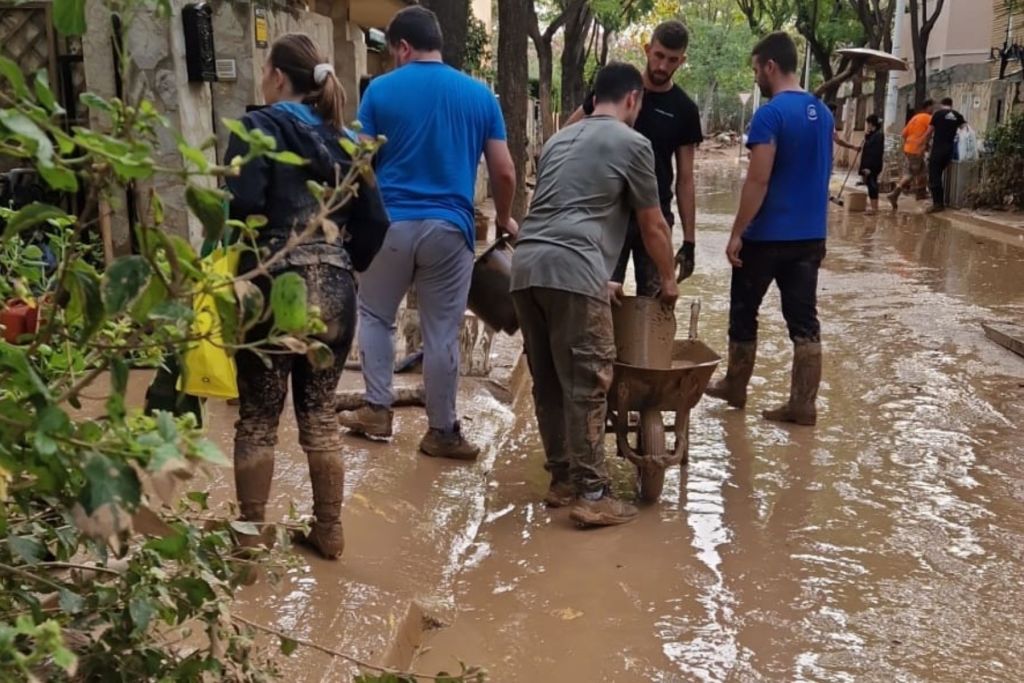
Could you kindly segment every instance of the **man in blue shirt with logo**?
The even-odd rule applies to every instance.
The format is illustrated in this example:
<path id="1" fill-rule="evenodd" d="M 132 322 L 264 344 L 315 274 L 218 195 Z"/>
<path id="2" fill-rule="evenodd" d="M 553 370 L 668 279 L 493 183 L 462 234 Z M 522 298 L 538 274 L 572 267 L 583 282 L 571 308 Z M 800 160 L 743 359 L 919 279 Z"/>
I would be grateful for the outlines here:
<path id="1" fill-rule="evenodd" d="M 486 157 L 499 226 L 514 236 L 519 228 L 510 216 L 516 174 L 507 145 L 504 122 L 497 100 L 487 87 L 441 61 L 442 35 L 435 13 L 415 5 L 395 14 L 386 35 L 397 70 L 374 79 L 366 89 L 358 115 L 365 135 L 387 137 L 377 157 L 377 178 L 392 224 L 376 258 L 360 279 L 358 296 L 359 338 L 367 407 L 341 416 L 341 424 L 356 433 L 379 438 L 392 436 L 394 333 L 398 307 L 411 285 L 415 285 L 424 347 L 423 369 L 429 430 L 420 443 L 420 450 L 430 456 L 474 460 L 480 450 L 461 435 L 456 410 L 459 364 L 459 335 L 466 307 L 474 259 L 474 201 L 476 174 L 481 155 Z"/>
<path id="2" fill-rule="evenodd" d="M 821 376 L 822 357 L 816 295 L 819 268 L 826 250 L 829 184 L 832 166 L 834 119 L 826 104 L 800 87 L 797 72 L 797 50 L 790 36 L 780 31 L 764 37 L 751 52 L 757 83 L 770 102 L 759 109 L 753 118 L 747 144 L 751 151 L 750 165 L 726 253 L 732 267 L 728 368 L 726 377 L 708 388 L 707 395 L 727 401 L 733 407 L 744 408 L 756 355 L 759 305 L 773 280 L 780 290 L 783 312 L 794 347 L 790 397 L 783 407 L 762 412 L 765 419 L 807 425 L 816 424 L 816 398 Z"/>

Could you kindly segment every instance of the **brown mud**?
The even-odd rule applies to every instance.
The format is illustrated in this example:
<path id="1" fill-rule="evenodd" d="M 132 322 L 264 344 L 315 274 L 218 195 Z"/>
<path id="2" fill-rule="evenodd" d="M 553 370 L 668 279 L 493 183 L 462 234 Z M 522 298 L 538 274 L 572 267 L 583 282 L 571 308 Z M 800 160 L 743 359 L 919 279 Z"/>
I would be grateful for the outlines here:
<path id="1" fill-rule="evenodd" d="M 636 523 L 619 528 L 579 532 L 561 510 L 547 510 L 540 501 L 548 484 L 528 396 L 518 399 L 508 434 L 499 445 L 478 529 L 474 529 L 454 580 L 451 624 L 430 634 L 415 667 L 425 671 L 456 668 L 457 659 L 485 666 L 494 681 L 1014 681 L 1024 667 L 1024 440 L 1024 361 L 984 338 L 981 321 L 1024 319 L 1024 246 L 1019 236 L 920 215 L 909 200 L 897 215 L 846 215 L 834 208 L 820 297 L 824 350 L 824 375 L 816 429 L 767 424 L 758 414 L 786 399 L 791 352 L 774 290 L 762 308 L 759 356 L 746 412 L 705 399 L 692 411 L 690 465 L 670 471 L 660 503 L 645 507 Z M 723 253 L 741 178 L 734 162 L 703 163 L 699 176 L 697 274 L 683 285 L 678 316 L 693 296 L 703 297 L 701 338 L 720 353 L 725 351 L 729 272 Z M 627 496 L 633 488 L 633 468 L 615 459 L 616 489 Z"/>
<path id="2" fill-rule="evenodd" d="M 758 415 L 786 398 L 791 352 L 774 290 L 762 308 L 759 356 L 746 412 L 703 399 L 692 412 L 690 461 L 685 471 L 670 468 L 663 495 L 629 526 L 582 532 L 540 502 L 548 485 L 530 400 L 518 381 L 464 380 L 460 403 L 466 433 L 485 448 L 477 464 L 450 463 L 415 453 L 426 424 L 421 407 L 398 410 L 393 444 L 344 437 L 346 553 L 335 563 L 300 550 L 301 563 L 276 584 L 265 580 L 243 591 L 233 608 L 243 617 L 370 661 L 428 672 L 458 669 L 458 659 L 487 668 L 491 681 L 1016 681 L 1024 667 L 1024 446 L 1024 361 L 984 338 L 980 322 L 1024 320 L 1024 233 L 920 215 L 908 199 L 898 215 L 847 216 L 835 209 L 821 286 L 825 370 L 816 429 L 767 424 Z M 691 297 L 702 297 L 701 340 L 724 356 L 729 274 L 723 254 L 741 177 L 732 158 L 700 163 L 698 272 L 683 285 L 676 318 L 685 321 Z M 291 500 L 301 514 L 312 511 L 308 468 L 290 407 L 283 416 L 268 518 L 284 518 Z M 302 647 L 283 666 L 289 682 L 349 680 L 354 666 Z M 210 436 L 230 454 L 236 409 L 210 402 Z M 633 495 L 635 467 L 613 457 L 614 486 L 622 495 Z M 223 471 L 210 487 L 217 506 L 234 497 L 232 472 Z M 345 371 L 341 391 L 359 391 L 358 372 Z M 411 391 L 422 378 L 402 374 L 397 380 Z"/>

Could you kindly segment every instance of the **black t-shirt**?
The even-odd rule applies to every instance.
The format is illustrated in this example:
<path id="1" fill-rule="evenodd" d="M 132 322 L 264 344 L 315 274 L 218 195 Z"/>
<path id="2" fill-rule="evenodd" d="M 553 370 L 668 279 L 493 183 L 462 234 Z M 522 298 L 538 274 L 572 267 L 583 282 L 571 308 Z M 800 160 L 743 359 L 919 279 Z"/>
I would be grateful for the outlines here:
<path id="1" fill-rule="evenodd" d="M 946 151 L 952 148 L 959 128 L 966 122 L 963 116 L 958 112 L 952 109 L 940 109 L 935 111 L 932 117 L 931 124 L 935 128 L 933 147 L 934 150 Z"/>
<path id="2" fill-rule="evenodd" d="M 634 128 L 651 141 L 654 155 L 660 202 L 666 210 L 670 205 L 674 195 L 673 157 L 678 147 L 701 143 L 703 139 L 699 109 L 690 97 L 676 84 L 670 90 L 663 92 L 645 91 L 642 108 Z M 589 116 L 594 109 L 592 90 L 585 98 L 583 110 Z"/>

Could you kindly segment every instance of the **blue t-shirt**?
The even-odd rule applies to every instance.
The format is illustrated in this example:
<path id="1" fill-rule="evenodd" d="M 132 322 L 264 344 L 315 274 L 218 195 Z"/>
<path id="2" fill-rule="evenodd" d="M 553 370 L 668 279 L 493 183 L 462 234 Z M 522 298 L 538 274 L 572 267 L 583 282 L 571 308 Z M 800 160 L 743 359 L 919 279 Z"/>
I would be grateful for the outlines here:
<path id="1" fill-rule="evenodd" d="M 472 250 L 475 244 L 474 203 L 477 168 L 487 141 L 506 139 L 504 120 L 496 98 L 486 86 L 463 73 L 439 62 L 413 62 L 371 81 L 364 95 L 358 117 L 366 135 L 386 135 L 387 141 L 378 152 L 377 175 L 385 205 L 393 221 L 436 219 L 447 221 L 459 227 L 465 234 L 468 247 Z"/>
<path id="2" fill-rule="evenodd" d="M 774 144 L 776 148 L 774 163 L 764 204 L 742 237 L 745 241 L 780 241 L 826 239 L 828 202 L 833 150 L 834 119 L 828 108 L 820 99 L 806 92 L 785 91 L 757 110 L 752 120 L 747 145 Z"/>

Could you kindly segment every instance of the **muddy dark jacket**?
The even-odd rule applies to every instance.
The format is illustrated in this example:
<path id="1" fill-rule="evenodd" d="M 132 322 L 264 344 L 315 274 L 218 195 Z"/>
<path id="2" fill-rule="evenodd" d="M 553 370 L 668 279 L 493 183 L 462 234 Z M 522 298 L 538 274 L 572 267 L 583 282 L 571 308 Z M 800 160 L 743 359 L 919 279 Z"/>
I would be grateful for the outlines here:
<path id="1" fill-rule="evenodd" d="M 880 174 L 883 168 L 884 150 L 884 135 L 880 130 L 874 132 L 867 136 L 864 142 L 862 153 L 861 169 L 870 171 L 876 174 Z"/>
<path id="2" fill-rule="evenodd" d="M 255 159 L 244 165 L 239 176 L 227 179 L 227 187 L 231 195 L 229 217 L 240 220 L 255 214 L 265 215 L 269 222 L 259 232 L 258 244 L 271 254 L 282 249 L 292 231 L 301 231 L 310 217 L 318 210 L 318 203 L 307 188 L 308 180 L 334 185 L 351 168 L 351 157 L 340 147 L 339 140 L 345 134 L 324 123 L 311 125 L 283 108 L 272 106 L 248 113 L 240 120 L 247 129 L 257 129 L 277 140 L 276 152 L 292 151 L 309 162 L 300 166 L 279 163 L 265 157 Z M 330 218 L 348 234 L 331 245 L 321 231 L 287 256 L 280 267 L 326 263 L 359 271 L 366 269 L 379 249 L 389 224 L 388 217 L 375 181 L 371 178 L 361 181 L 357 196 Z M 249 145 L 232 134 L 227 148 L 226 163 L 247 153 Z M 240 263 L 242 273 L 251 268 L 253 263 Z"/>

